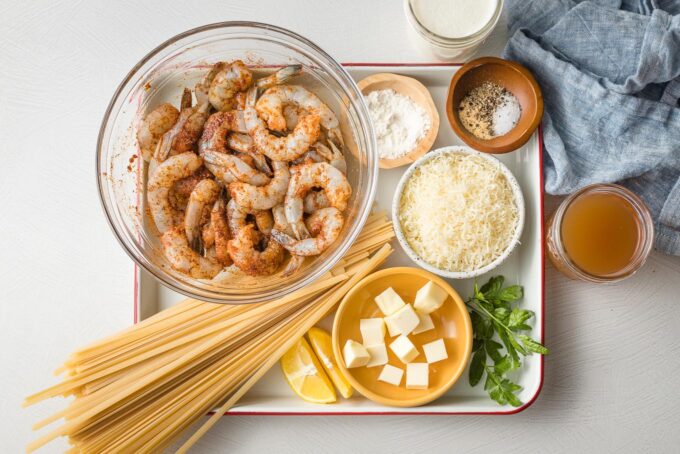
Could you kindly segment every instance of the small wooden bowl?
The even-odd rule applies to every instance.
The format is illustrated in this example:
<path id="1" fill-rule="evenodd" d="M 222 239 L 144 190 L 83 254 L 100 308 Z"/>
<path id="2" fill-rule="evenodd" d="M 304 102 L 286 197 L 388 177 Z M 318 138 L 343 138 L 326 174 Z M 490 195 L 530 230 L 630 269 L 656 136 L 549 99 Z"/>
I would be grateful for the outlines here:
<path id="1" fill-rule="evenodd" d="M 447 96 L 446 111 L 449 122 L 454 131 L 466 144 L 475 149 L 484 152 L 498 154 L 505 153 L 516 150 L 527 142 L 539 124 L 543 114 L 543 97 L 539 86 L 531 73 L 523 66 L 518 63 L 494 57 L 483 57 L 469 62 L 461 67 L 452 78 Z M 462 98 L 475 88 L 488 81 L 495 83 L 503 87 L 516 97 L 521 107 L 521 114 L 517 125 L 507 134 L 488 140 L 477 138 L 464 127 L 458 115 L 458 108 Z"/>
<path id="2" fill-rule="evenodd" d="M 332 335 L 332 346 L 340 371 L 357 391 L 372 401 L 385 405 L 401 407 L 411 407 L 423 405 L 433 401 L 440 397 L 455 384 L 466 368 L 469 362 L 472 348 L 472 327 L 470 317 L 463 301 L 457 292 L 446 281 L 422 269 L 406 267 L 397 267 L 380 270 L 366 277 L 349 291 L 339 306 L 335 316 Z M 406 377 L 405 372 L 399 387 L 376 380 L 384 366 L 378 366 L 369 368 L 361 367 L 349 369 L 345 366 L 342 348 L 349 338 L 358 342 L 362 341 L 359 325 L 362 318 L 383 317 L 373 298 L 391 286 L 406 302 L 413 303 L 417 290 L 431 280 L 449 294 L 441 308 L 431 314 L 435 329 L 408 336 L 419 351 L 419 355 L 413 362 L 426 362 L 422 345 L 438 339 L 444 339 L 448 356 L 445 360 L 430 364 L 429 369 L 430 386 L 426 389 L 406 389 L 405 384 Z M 406 368 L 387 345 L 389 364 L 405 370 Z M 397 339 L 386 334 L 386 345 Z"/>
<path id="3" fill-rule="evenodd" d="M 430 118 L 431 125 L 427 134 L 416 144 L 415 148 L 403 156 L 395 159 L 380 159 L 379 163 L 379 167 L 383 169 L 389 169 L 409 164 L 413 162 L 430 150 L 437 136 L 440 122 L 439 116 L 431 95 L 428 90 L 422 83 L 415 79 L 408 77 L 390 73 L 378 73 L 367 77 L 357 83 L 364 96 L 375 90 L 391 89 L 400 94 L 408 96 L 425 110 Z"/>

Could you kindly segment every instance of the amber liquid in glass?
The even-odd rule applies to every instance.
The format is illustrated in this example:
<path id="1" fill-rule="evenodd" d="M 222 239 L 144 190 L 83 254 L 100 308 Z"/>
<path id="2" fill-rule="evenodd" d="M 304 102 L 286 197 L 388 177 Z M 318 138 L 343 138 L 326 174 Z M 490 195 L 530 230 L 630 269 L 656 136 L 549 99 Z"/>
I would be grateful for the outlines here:
<path id="1" fill-rule="evenodd" d="M 631 263 L 642 239 L 638 217 L 634 208 L 629 201 L 618 195 L 606 193 L 586 193 L 572 201 L 565 211 L 561 226 L 561 235 L 563 247 L 574 265 L 589 274 L 601 277 L 605 277 L 619 272 Z"/>

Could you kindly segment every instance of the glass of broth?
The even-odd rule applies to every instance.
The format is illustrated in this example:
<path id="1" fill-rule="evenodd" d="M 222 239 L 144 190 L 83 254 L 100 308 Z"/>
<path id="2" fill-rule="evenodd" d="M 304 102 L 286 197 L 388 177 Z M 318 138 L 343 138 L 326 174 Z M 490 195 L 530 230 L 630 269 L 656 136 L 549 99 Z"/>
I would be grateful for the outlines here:
<path id="1" fill-rule="evenodd" d="M 653 222 L 648 208 L 640 198 L 629 190 L 617 184 L 595 184 L 583 188 L 566 198 L 549 219 L 546 226 L 546 244 L 549 257 L 557 269 L 572 279 L 600 283 L 619 281 L 632 275 L 643 265 L 652 249 L 654 233 Z"/>

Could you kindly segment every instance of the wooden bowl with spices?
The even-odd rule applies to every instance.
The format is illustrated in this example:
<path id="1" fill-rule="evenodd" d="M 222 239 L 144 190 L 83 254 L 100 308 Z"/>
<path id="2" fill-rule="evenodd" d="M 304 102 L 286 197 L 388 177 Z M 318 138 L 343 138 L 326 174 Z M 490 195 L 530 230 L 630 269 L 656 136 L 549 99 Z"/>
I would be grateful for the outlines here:
<path id="1" fill-rule="evenodd" d="M 514 151 L 526 143 L 540 123 L 543 113 L 543 100 L 540 88 L 530 71 L 518 63 L 494 57 L 484 57 L 469 62 L 461 67 L 452 77 L 447 97 L 446 111 L 449 122 L 454 131 L 467 145 L 482 152 L 498 154 Z"/>
<path id="2" fill-rule="evenodd" d="M 379 168 L 390 169 L 412 163 L 431 149 L 437 136 L 440 121 L 438 113 L 431 95 L 426 87 L 416 79 L 391 73 L 378 73 L 365 78 L 357 84 L 365 98 L 372 118 L 380 155 Z"/>

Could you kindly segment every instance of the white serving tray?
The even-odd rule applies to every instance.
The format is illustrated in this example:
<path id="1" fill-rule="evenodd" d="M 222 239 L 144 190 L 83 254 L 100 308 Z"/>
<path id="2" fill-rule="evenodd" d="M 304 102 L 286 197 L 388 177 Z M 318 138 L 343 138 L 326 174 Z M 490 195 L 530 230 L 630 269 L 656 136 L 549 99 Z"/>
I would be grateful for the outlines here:
<path id="1" fill-rule="evenodd" d="M 323 405 L 306 403 L 294 394 L 285 381 L 280 368 L 275 366 L 239 402 L 229 413 L 249 415 L 364 414 L 514 414 L 528 407 L 538 397 L 543 381 L 543 356 L 533 355 L 524 359 L 524 365 L 515 379 L 523 388 L 519 395 L 524 405 L 520 407 L 500 406 L 489 398 L 481 383 L 474 388 L 469 387 L 466 371 L 452 388 L 438 400 L 423 407 L 397 408 L 375 404 L 358 394 L 347 400 L 340 398 L 336 404 Z M 518 283 L 524 286 L 523 308 L 533 310 L 536 315 L 532 337 L 544 341 L 544 279 L 542 230 L 543 222 L 543 188 L 540 132 L 536 132 L 523 148 L 514 152 L 496 156 L 514 173 L 522 189 L 526 206 L 526 221 L 520 245 L 501 266 L 487 275 L 479 277 L 479 282 L 484 282 L 492 275 L 503 274 L 509 283 Z M 450 145 L 463 145 L 449 126 L 445 111 L 445 104 L 450 79 L 460 64 L 408 65 L 351 63 L 344 65 L 356 81 L 377 72 L 391 72 L 417 78 L 430 90 L 440 115 L 440 129 L 434 148 Z M 135 268 L 135 301 L 134 312 L 135 322 L 143 319 L 182 300 L 186 297 L 164 287 L 143 270 Z M 380 171 L 376 202 L 378 207 L 391 213 L 391 201 L 399 179 L 406 167 Z M 402 266 L 417 266 L 406 256 L 396 240 L 392 243 L 396 249 L 383 267 Z M 472 280 L 448 280 L 464 300 L 471 294 Z M 328 317 L 321 325 L 330 330 L 333 317 Z"/>

